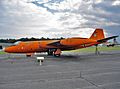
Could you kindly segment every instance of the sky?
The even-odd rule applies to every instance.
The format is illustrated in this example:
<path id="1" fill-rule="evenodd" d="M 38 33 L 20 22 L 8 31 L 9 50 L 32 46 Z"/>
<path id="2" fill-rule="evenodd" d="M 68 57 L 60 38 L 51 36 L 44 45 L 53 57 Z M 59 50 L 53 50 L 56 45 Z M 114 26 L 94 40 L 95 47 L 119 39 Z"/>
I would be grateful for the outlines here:
<path id="1" fill-rule="evenodd" d="M 71 37 L 85 37 L 89 38 L 92 33 L 95 29 L 96 28 L 103 28 L 106 36 L 119 35 L 120 35 L 120 0 L 0 0 L 0 38 L 15 38 L 30 37 L 34 37 L 39 38 L 43 37 L 47 38 L 47 37 L 51 38 L 64 37 L 66 38 Z M 117 39 L 120 40 L 120 37 Z"/>

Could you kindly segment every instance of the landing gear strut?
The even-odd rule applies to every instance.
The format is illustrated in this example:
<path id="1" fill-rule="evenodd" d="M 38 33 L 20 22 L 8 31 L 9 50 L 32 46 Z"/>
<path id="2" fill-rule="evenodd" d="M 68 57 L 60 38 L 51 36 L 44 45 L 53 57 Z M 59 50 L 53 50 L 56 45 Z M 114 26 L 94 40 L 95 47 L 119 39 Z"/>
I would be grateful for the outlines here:
<path id="1" fill-rule="evenodd" d="M 48 55 L 52 56 L 53 54 L 53 50 L 52 49 L 48 49 L 48 53 L 47 51 Z"/>
<path id="2" fill-rule="evenodd" d="M 96 46 L 95 53 L 97 55 L 101 54 L 100 53 L 98 49 L 98 44 L 94 45 Z"/>

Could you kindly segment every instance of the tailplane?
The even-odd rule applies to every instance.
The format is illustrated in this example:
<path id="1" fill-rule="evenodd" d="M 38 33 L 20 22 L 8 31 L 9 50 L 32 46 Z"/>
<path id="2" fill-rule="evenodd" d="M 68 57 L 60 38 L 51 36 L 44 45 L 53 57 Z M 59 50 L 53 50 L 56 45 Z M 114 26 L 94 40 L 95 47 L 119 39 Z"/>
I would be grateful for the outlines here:
<path id="1" fill-rule="evenodd" d="M 90 38 L 91 39 L 96 40 L 100 40 L 105 38 L 103 29 L 99 28 L 97 28 L 93 33 Z"/>

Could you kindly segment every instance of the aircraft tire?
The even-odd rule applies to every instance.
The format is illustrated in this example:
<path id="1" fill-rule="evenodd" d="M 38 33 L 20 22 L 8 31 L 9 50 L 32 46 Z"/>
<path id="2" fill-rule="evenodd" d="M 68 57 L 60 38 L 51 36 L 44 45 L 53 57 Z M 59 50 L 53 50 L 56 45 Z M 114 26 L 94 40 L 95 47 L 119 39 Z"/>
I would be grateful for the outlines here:
<path id="1" fill-rule="evenodd" d="M 60 57 L 60 54 L 54 54 L 55 57 Z"/>

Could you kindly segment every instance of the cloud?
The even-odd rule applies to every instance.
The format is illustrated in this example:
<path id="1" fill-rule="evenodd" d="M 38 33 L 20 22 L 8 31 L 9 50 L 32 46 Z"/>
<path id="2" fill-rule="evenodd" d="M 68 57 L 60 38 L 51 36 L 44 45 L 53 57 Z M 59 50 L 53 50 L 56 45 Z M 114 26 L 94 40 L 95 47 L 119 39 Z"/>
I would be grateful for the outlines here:
<path id="1" fill-rule="evenodd" d="M 120 1 L 118 0 L 115 1 L 111 4 L 115 6 L 117 5 L 120 5 Z"/>
<path id="2" fill-rule="evenodd" d="M 10 0 L 1 0 L 0 3 L 0 28 L 0 37 L 3 38 L 7 38 L 34 37 L 62 37 L 60 36 L 67 37 L 78 36 L 85 37 L 89 37 L 96 27 L 97 28 L 104 28 L 106 33 L 111 35 L 114 34 L 113 28 L 115 31 L 115 33 L 119 34 L 120 22 L 120 12 L 119 8 L 120 6 L 119 0 L 110 1 L 106 0 L 58 0 Z"/>

